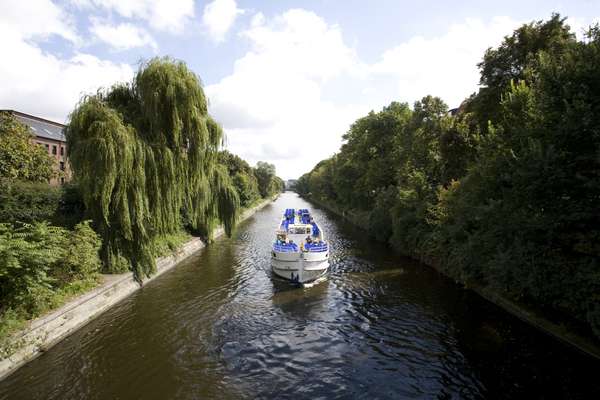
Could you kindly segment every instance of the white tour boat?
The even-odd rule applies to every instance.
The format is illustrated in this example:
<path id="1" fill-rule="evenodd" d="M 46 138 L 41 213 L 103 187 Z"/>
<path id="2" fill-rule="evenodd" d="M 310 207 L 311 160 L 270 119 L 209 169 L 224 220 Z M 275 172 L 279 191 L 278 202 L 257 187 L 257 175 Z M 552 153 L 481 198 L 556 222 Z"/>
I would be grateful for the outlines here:
<path id="1" fill-rule="evenodd" d="M 272 248 L 272 268 L 274 273 L 283 278 L 299 283 L 306 283 L 314 281 L 325 274 L 329 266 L 329 246 L 325 239 L 324 234 L 307 209 L 301 209 L 297 211 L 293 209 L 286 209 L 280 224 L 276 231 L 276 238 Z"/>

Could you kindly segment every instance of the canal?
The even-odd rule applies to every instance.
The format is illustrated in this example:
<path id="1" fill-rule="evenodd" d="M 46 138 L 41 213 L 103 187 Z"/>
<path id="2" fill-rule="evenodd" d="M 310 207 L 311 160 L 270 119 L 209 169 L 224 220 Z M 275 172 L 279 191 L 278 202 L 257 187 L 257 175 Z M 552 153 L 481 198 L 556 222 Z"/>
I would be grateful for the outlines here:
<path id="1" fill-rule="evenodd" d="M 172 271 L 155 280 L 0 383 L 0 399 L 198 399 L 287 398 L 302 399 L 339 398 L 380 399 L 425 398 L 600 398 L 600 363 L 577 352 L 535 330 L 419 263 L 403 258 L 370 241 L 360 231 L 289 192 L 242 224 L 233 239 L 222 239 L 188 259 Z M 310 208 L 328 236 L 332 249 L 329 279 L 311 288 L 300 289 L 274 278 L 270 272 L 269 255 L 274 228 L 284 208 Z"/>

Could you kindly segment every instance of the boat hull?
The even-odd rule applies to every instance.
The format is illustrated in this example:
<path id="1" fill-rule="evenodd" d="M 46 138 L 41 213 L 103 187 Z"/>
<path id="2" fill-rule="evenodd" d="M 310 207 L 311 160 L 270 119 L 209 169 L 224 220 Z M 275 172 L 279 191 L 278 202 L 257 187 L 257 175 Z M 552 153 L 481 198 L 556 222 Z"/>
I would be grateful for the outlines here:
<path id="1" fill-rule="evenodd" d="M 274 274 L 282 278 L 299 283 L 307 283 L 316 280 L 324 275 L 327 271 L 329 264 L 327 255 L 318 258 L 314 257 L 309 257 L 313 260 L 308 260 L 300 255 L 293 259 L 290 254 L 286 254 L 286 260 L 276 257 L 272 258 L 272 269 Z"/>

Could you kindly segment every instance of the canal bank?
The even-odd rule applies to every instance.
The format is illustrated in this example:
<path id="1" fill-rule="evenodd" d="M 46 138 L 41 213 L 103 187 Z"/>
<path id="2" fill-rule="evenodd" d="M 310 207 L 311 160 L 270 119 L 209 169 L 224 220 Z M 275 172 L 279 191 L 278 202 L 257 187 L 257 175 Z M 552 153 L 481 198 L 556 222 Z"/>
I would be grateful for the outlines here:
<path id="1" fill-rule="evenodd" d="M 161 257 L 156 260 L 157 268 L 156 273 L 140 285 L 132 276 L 130 272 L 121 274 L 103 275 L 101 284 L 90 291 L 76 297 L 62 306 L 29 322 L 26 328 L 15 334 L 9 345 L 10 355 L 0 360 L 0 381 L 28 362 L 34 359 L 68 336 L 159 276 L 172 269 L 182 261 L 206 246 L 200 238 L 195 237 L 186 243 L 172 255 Z M 251 208 L 244 211 L 240 217 L 239 222 L 246 220 L 275 199 L 268 199 Z M 213 239 L 223 236 L 225 232 L 223 227 L 217 227 L 213 234 Z"/>
<path id="2" fill-rule="evenodd" d="M 581 334 L 570 328 L 568 324 L 552 321 L 545 316 L 542 312 L 526 305 L 512 300 L 489 288 L 471 283 L 464 289 L 470 289 L 486 300 L 548 335 L 574 348 L 583 353 L 600 360 L 600 345 L 593 339 Z M 360 228 L 368 226 L 368 215 L 339 209 L 338 207 L 313 197 L 307 197 L 308 200 L 342 218 L 353 225 Z M 434 269 L 441 274 L 451 279 L 435 260 L 416 260 Z"/>
<path id="3" fill-rule="evenodd" d="M 365 239 L 363 231 L 289 192 L 241 224 L 232 238 L 222 238 L 186 259 L 168 273 L 132 294 L 31 362 L 0 382 L 0 400 L 155 399 L 306 399 L 491 398 L 558 398 L 565 399 L 600 398 L 600 382 L 596 379 L 599 363 L 531 327 L 470 291 L 464 290 L 432 269 L 388 250 L 385 246 Z M 273 276 L 269 257 L 274 230 L 284 208 L 310 208 L 331 243 L 330 268 L 327 280 L 310 288 L 301 289 Z"/>

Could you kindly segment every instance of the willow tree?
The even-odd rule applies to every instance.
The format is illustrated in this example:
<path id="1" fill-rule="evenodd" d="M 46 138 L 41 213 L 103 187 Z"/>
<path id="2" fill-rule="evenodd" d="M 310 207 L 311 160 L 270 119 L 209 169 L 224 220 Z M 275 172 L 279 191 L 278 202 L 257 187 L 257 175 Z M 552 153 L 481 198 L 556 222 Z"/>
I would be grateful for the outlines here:
<path id="1" fill-rule="evenodd" d="M 223 140 L 222 128 L 208 115 L 206 98 L 198 78 L 184 63 L 165 58 L 156 58 L 142 64 L 131 83 L 115 85 L 111 88 L 83 98 L 71 114 L 66 133 L 70 160 L 75 178 L 80 185 L 88 212 L 93 219 L 103 240 L 101 255 L 107 270 L 113 272 L 131 268 L 139 280 L 155 271 L 153 244 L 158 237 L 181 229 L 183 217 L 193 230 L 210 234 L 215 225 L 222 222 L 228 235 L 232 233 L 240 206 L 237 193 L 226 171 L 217 162 L 218 152 Z"/>

